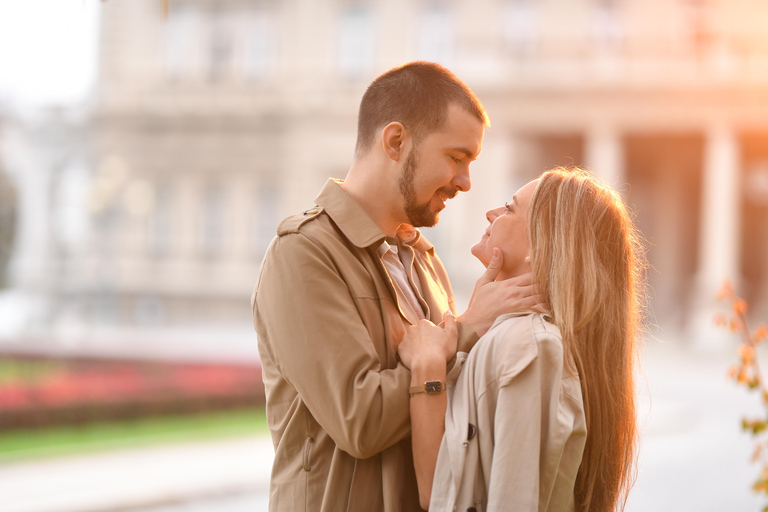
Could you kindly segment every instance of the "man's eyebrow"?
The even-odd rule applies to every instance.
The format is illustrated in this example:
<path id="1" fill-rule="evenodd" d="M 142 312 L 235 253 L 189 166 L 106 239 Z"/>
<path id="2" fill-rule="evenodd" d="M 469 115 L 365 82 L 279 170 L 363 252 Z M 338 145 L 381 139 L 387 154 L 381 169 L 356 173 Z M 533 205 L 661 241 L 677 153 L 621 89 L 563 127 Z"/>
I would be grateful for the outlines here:
<path id="1" fill-rule="evenodd" d="M 453 148 L 452 151 L 463 153 L 467 158 L 471 159 L 475 159 L 476 157 L 474 153 L 474 152 L 467 148 L 463 147 L 456 147 L 458 148 Z"/>

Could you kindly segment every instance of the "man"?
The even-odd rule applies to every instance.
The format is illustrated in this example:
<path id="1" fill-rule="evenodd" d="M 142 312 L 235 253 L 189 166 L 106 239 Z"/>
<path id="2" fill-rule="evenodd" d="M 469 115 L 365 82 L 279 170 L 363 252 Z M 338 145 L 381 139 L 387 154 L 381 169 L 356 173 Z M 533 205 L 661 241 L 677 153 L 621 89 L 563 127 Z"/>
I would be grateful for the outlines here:
<path id="1" fill-rule="evenodd" d="M 480 152 L 488 115 L 473 93 L 449 71 L 432 63 L 416 62 L 386 72 L 372 82 L 361 101 L 355 158 L 344 182 L 329 180 L 316 199 L 316 206 L 283 221 L 265 257 L 252 301 L 267 396 L 267 416 L 276 452 L 270 484 L 270 511 L 401 511 L 420 510 L 409 439 L 409 370 L 397 361 L 396 348 L 409 326 L 424 318 L 439 325 L 445 312 L 454 310 L 453 294 L 444 268 L 428 241 L 413 226 L 434 226 L 447 200 L 471 187 L 469 168 Z M 526 283 L 493 283 L 498 261 L 478 283 L 467 311 L 458 318 L 459 350 L 468 351 L 499 313 L 534 305 Z"/>

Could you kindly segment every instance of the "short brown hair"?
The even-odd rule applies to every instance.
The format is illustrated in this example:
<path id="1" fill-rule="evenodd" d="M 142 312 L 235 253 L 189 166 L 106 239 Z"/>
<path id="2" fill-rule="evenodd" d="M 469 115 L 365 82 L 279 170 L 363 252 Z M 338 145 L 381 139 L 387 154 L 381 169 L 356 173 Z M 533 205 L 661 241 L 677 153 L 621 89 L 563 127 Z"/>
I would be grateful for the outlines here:
<path id="1" fill-rule="evenodd" d="M 449 104 L 455 103 L 472 113 L 486 126 L 490 125 L 486 111 L 474 93 L 450 71 L 435 63 L 420 61 L 416 61 L 392 69 L 378 76 L 368 87 L 361 101 L 358 118 L 358 130 L 356 146 L 356 154 L 362 154 L 372 146 L 376 132 L 381 128 L 392 122 L 400 122 L 409 131 L 416 141 L 441 128 L 445 121 Z"/>

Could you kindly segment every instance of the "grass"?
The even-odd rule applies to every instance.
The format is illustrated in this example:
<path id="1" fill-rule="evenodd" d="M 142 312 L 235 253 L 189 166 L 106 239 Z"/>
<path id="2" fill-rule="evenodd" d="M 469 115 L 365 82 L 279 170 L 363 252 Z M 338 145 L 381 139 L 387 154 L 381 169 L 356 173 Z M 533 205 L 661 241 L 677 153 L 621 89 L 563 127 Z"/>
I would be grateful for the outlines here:
<path id="1" fill-rule="evenodd" d="M 61 426 L 0 432 L 0 462 L 80 454 L 103 450 L 132 448 L 159 444 L 220 439 L 230 437 L 254 435 L 269 435 L 264 407 L 256 408 L 191 415 L 156 417 L 120 422 L 99 423 L 77 426 Z"/>
<path id="2" fill-rule="evenodd" d="M 61 362 L 51 361 L 0 359 L 0 384 L 16 382 L 22 382 L 29 383 L 36 382 L 55 373 L 63 370 L 64 366 Z"/>

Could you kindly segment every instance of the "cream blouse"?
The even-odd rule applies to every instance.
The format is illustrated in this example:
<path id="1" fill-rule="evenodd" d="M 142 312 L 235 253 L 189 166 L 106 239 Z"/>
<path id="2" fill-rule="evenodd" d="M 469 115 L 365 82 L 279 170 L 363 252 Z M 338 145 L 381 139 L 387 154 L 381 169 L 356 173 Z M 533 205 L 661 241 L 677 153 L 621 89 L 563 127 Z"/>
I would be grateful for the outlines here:
<path id="1" fill-rule="evenodd" d="M 447 384 L 448 402 L 445 424 L 446 429 L 439 452 L 429 511 L 534 511 L 571 511 L 574 507 L 574 484 L 586 441 L 586 425 L 580 383 L 577 375 L 570 375 L 564 366 L 564 355 L 560 332 L 545 316 L 538 314 L 515 313 L 500 316 L 469 354 L 459 353 L 464 362 L 459 374 L 459 365 L 449 374 Z"/>

